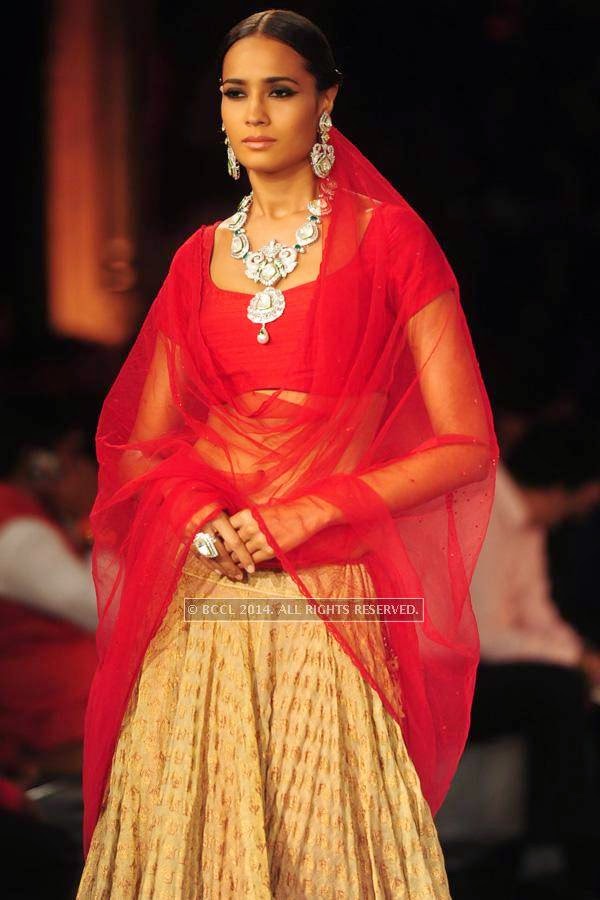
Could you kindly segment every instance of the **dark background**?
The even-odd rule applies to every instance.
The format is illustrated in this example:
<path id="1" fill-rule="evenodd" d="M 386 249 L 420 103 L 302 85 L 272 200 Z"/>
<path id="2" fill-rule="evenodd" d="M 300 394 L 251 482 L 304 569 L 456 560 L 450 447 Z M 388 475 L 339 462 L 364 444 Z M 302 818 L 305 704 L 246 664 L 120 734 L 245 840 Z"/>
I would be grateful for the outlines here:
<path id="1" fill-rule="evenodd" d="M 290 4 L 319 25 L 327 35 L 345 79 L 332 111 L 334 124 L 367 155 L 431 227 L 458 277 L 464 307 L 499 432 L 502 456 L 522 485 L 575 485 L 599 476 L 597 263 L 600 234 L 599 150 L 600 124 L 599 0 L 485 0 L 459 3 L 442 0 L 390 5 L 348 2 Z M 230 215 L 248 186 L 243 168 L 240 183 L 228 177 L 221 129 L 216 49 L 224 33 L 239 20 L 269 5 L 232 2 L 203 4 L 168 0 L 107 0 L 96 3 L 107 21 L 114 15 L 124 24 L 127 47 L 136 260 L 141 319 L 152 302 L 179 244 L 202 224 Z M 0 294 L 0 378 L 3 402 L 9 406 L 42 393 L 86 428 L 91 453 L 100 406 L 132 343 L 109 347 L 54 334 L 48 322 L 46 281 L 44 124 L 49 37 L 58 4 L 47 1 L 15 5 L 4 19 L 0 74 L 2 84 L 4 253 Z M 598 506 L 583 522 L 566 522 L 550 534 L 549 555 L 554 599 L 564 615 L 600 648 L 600 624 L 596 569 L 600 515 Z M 494 882 L 487 871 L 479 891 L 470 871 L 465 896 L 490 896 Z M 35 857 L 55 865 L 58 851 L 43 833 Z M 22 840 L 9 821 L 8 834 L 30 851 L 31 834 Z M 80 811 L 77 805 L 72 830 L 78 837 Z M 510 427 L 522 437 L 509 446 Z M 14 867 L 20 883 L 25 864 Z"/>
<path id="2" fill-rule="evenodd" d="M 596 309 L 594 267 L 600 222 L 597 153 L 600 126 L 598 41 L 600 6 L 596 1 L 452 3 L 438 0 L 395 10 L 376 3 L 305 3 L 290 6 L 318 22 L 328 36 L 346 80 L 336 100 L 333 121 L 367 154 L 432 227 L 457 274 L 484 377 L 493 401 L 511 404 L 545 402 L 560 389 L 588 407 L 594 400 L 596 333 L 591 321 Z M 139 211 L 138 264 L 147 309 L 178 243 L 205 221 L 229 214 L 243 187 L 227 177 L 220 125 L 215 49 L 222 34 L 244 15 L 269 6 L 230 2 L 226 6 L 154 1 L 117 4 L 126 21 L 135 101 L 135 175 L 144 205 Z M 46 322 L 43 237 L 44 169 L 42 123 L 45 52 L 53 5 L 48 2 L 21 6 L 4 38 L 3 66 L 7 220 L 1 333 L 5 359 L 16 353 L 19 372 L 53 353 Z M 64 354 L 104 360 L 83 381 L 84 389 L 100 398 L 124 354 L 113 349 L 84 346 L 85 353 L 65 343 Z"/>

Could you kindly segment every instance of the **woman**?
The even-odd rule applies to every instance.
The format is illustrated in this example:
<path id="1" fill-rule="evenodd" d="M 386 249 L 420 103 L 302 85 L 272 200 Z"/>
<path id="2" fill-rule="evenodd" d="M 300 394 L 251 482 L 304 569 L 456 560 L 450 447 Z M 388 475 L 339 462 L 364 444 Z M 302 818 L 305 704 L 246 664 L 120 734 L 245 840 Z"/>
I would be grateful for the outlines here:
<path id="1" fill-rule="evenodd" d="M 341 78 L 324 35 L 312 22 L 289 10 L 269 10 L 246 18 L 227 34 L 220 57 L 221 108 L 229 174 L 238 179 L 243 164 L 252 188 L 229 218 L 200 228 L 183 243 L 103 408 L 98 428 L 99 490 L 92 516 L 99 611 L 99 664 L 87 709 L 84 780 L 86 862 L 78 897 L 449 897 L 446 871 L 432 818 L 444 798 L 466 740 L 479 645 L 467 588 L 490 514 L 497 449 L 491 415 L 451 269 L 431 230 L 330 119 Z"/>

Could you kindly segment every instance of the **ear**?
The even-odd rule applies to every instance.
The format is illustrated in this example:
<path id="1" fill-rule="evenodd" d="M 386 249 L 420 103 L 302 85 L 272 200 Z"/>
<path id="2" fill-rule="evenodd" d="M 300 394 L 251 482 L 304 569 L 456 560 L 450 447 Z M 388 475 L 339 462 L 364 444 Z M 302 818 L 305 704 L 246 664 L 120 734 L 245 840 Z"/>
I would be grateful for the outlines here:
<path id="1" fill-rule="evenodd" d="M 333 108 L 335 99 L 337 95 L 339 89 L 339 85 L 333 85 L 324 92 L 328 102 L 325 107 L 331 116 Z"/>
<path id="2" fill-rule="evenodd" d="M 334 85 L 322 92 L 321 96 L 323 97 L 325 102 L 323 103 L 319 112 L 319 118 L 325 110 L 331 115 L 333 110 L 334 102 L 339 89 L 339 85 Z"/>

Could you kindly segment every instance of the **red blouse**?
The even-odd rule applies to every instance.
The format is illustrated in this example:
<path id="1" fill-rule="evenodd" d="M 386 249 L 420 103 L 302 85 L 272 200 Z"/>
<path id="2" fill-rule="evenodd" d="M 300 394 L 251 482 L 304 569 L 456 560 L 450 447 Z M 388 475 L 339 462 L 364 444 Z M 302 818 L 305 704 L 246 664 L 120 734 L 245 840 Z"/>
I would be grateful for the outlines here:
<path id="1" fill-rule="evenodd" d="M 214 242 L 214 232 L 222 219 L 204 228 L 201 250 L 204 290 L 199 313 L 202 333 L 223 378 L 239 393 L 252 390 L 285 388 L 291 390 L 310 391 L 313 366 L 310 360 L 311 341 L 306 338 L 311 332 L 311 314 L 317 279 L 287 289 L 284 282 L 279 285 L 285 297 L 286 305 L 282 315 L 267 325 L 270 341 L 265 345 L 258 343 L 257 336 L 260 326 L 247 319 L 247 308 L 251 298 L 262 288 L 258 283 L 254 291 L 242 292 L 220 288 L 214 282 L 210 273 L 210 263 Z M 339 302 L 343 302 L 345 282 L 356 277 L 358 254 L 327 276 L 328 290 Z M 359 248 L 366 249 L 367 238 L 371 229 L 368 225 Z"/>

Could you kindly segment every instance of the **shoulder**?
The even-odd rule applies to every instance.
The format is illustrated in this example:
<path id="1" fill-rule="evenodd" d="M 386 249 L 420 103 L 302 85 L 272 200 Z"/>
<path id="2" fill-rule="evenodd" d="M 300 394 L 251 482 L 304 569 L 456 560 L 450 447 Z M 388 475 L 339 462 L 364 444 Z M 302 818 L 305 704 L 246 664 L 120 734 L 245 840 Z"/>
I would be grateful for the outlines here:
<path id="1" fill-rule="evenodd" d="M 390 251 L 394 251 L 394 245 L 402 241 L 402 246 L 406 248 L 407 241 L 417 242 L 419 227 L 423 222 L 409 205 L 404 203 L 394 203 L 384 200 L 346 188 L 341 188 L 341 208 L 342 216 L 347 216 L 360 221 L 365 225 L 369 225 L 369 231 L 376 234 L 376 240 Z"/>
<path id="2" fill-rule="evenodd" d="M 401 314 L 407 319 L 437 297 L 450 292 L 458 299 L 460 295 L 458 282 L 451 265 L 438 239 L 428 224 L 412 207 L 386 203 L 380 211 L 385 231 L 382 240 L 387 249 L 388 280 L 400 303 Z"/>
<path id="3" fill-rule="evenodd" d="M 425 220 L 409 205 L 404 206 L 388 203 L 384 203 L 380 212 L 385 230 L 385 239 L 391 265 L 400 266 L 403 270 L 448 269 L 449 264 L 440 240 Z"/>
<path id="4" fill-rule="evenodd" d="M 405 249 L 417 250 L 425 244 L 436 239 L 430 227 L 420 215 L 406 202 L 402 204 L 397 204 L 389 202 L 382 202 L 379 214 L 385 229 L 389 248 L 393 249 L 395 245 L 400 245 Z"/>

